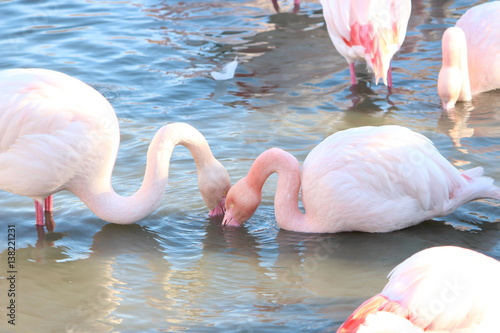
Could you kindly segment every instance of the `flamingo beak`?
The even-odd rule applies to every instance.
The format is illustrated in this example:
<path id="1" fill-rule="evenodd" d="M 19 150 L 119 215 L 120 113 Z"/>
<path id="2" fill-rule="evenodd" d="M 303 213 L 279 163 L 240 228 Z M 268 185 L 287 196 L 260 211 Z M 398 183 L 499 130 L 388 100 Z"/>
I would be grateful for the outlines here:
<path id="1" fill-rule="evenodd" d="M 209 211 L 209 217 L 213 217 L 217 216 L 224 215 L 225 211 L 225 197 L 221 199 L 221 200 L 214 208 Z"/>
<path id="2" fill-rule="evenodd" d="M 230 208 L 226 210 L 222 223 L 223 226 L 240 227 L 241 225 L 236 219 L 234 216 L 232 211 L 231 208 Z"/>

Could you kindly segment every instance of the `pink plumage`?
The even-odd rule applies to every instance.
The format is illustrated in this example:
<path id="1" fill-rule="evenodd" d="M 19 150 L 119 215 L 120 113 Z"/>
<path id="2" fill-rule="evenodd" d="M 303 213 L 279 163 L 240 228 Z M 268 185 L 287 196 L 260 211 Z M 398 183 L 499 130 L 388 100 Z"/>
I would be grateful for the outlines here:
<path id="1" fill-rule="evenodd" d="M 500 199 L 500 191 L 493 183 L 493 179 L 483 176 L 483 171 L 480 167 L 461 172 L 442 156 L 429 139 L 404 127 L 388 125 L 379 127 L 358 127 L 338 132 L 328 137 L 311 151 L 304 162 L 301 173 L 298 161 L 290 154 L 278 148 L 270 149 L 257 157 L 248 174 L 231 188 L 227 196 L 224 224 L 238 226 L 250 218 L 260 203 L 263 184 L 273 172 L 279 175 L 274 204 L 277 223 L 282 229 L 303 232 L 339 232 L 346 231 L 387 232 L 411 226 L 428 219 L 449 214 L 462 204 L 475 199 L 489 197 Z M 298 197 L 300 186 L 305 215 L 298 209 Z"/>
<path id="2" fill-rule="evenodd" d="M 391 59 L 401 46 L 404 40 L 411 11 L 411 0 L 321 0 L 324 16 L 330 37 L 336 49 L 349 63 L 350 69 L 351 83 L 356 85 L 356 78 L 354 70 L 354 61 L 359 60 L 365 60 L 374 73 L 376 84 L 381 79 L 387 86 L 392 86 L 392 78 L 390 70 Z"/>
<path id="3" fill-rule="evenodd" d="M 364 302 L 346 321 L 339 329 L 337 333 L 375 333 L 379 332 L 394 333 L 404 332 L 411 333 L 438 332 L 461 333 L 465 332 L 484 333 L 496 332 L 500 326 L 498 298 L 500 300 L 500 263 L 494 259 L 469 249 L 451 246 L 443 246 L 430 248 L 417 253 L 398 265 L 389 275 L 389 281 L 381 293 Z"/>
<path id="4" fill-rule="evenodd" d="M 448 110 L 453 108 L 457 101 L 471 101 L 472 95 L 482 92 L 500 88 L 500 1 L 494 1 L 473 7 L 466 12 L 457 22 L 455 26 L 446 30 L 442 39 L 442 67 L 439 74 L 438 83 L 438 92 L 442 102 L 443 108 Z"/>
<path id="5" fill-rule="evenodd" d="M 183 123 L 172 123 L 161 128 L 151 142 L 143 185 L 135 194 L 129 197 L 123 197 L 115 193 L 111 185 L 111 176 L 119 145 L 119 134 L 118 121 L 112 107 L 104 97 L 85 83 L 59 72 L 41 69 L 13 69 L 0 71 L 0 160 L 0 189 L 33 198 L 36 204 L 37 224 L 43 224 L 43 204 L 45 200 L 45 209 L 50 211 L 52 207 L 52 194 L 62 190 L 72 191 L 97 215 L 108 222 L 123 223 L 132 223 L 144 217 L 159 206 L 167 184 L 170 156 L 175 146 L 181 144 L 190 149 L 197 163 L 200 191 L 212 214 L 221 214 L 224 197 L 230 185 L 229 177 L 225 169 L 214 157 L 203 135 L 191 126 Z"/>

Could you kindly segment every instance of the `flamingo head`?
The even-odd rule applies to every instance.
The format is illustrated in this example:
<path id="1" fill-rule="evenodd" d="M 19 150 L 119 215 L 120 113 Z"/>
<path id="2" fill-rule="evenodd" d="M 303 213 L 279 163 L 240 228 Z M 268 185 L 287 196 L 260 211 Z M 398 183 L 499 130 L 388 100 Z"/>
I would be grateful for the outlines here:
<path id="1" fill-rule="evenodd" d="M 222 221 L 223 226 L 230 226 L 239 227 L 246 221 L 251 218 L 254 213 L 257 209 L 261 201 L 261 192 L 249 184 L 247 176 L 236 183 L 229 191 L 226 198 L 225 207 L 225 212 L 223 222 Z"/>
<path id="2" fill-rule="evenodd" d="M 221 163 L 214 159 L 212 163 L 205 166 L 199 172 L 198 184 L 201 194 L 206 205 L 209 209 L 209 216 L 212 217 L 224 214 L 225 198 L 231 186 L 229 176 L 226 169 L 222 165 Z"/>

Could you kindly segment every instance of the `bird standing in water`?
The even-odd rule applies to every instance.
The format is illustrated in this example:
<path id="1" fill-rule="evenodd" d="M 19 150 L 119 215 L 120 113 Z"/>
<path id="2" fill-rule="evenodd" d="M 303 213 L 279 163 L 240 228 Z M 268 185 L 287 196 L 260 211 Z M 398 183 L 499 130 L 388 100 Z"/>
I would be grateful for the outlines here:
<path id="1" fill-rule="evenodd" d="M 323 12 L 329 35 L 336 49 L 349 62 L 351 85 L 357 84 L 354 64 L 355 60 L 365 60 L 375 76 L 376 84 L 381 79 L 387 86 L 392 87 L 391 59 L 400 48 L 405 38 L 407 27 L 411 12 L 411 0 L 321 0 Z"/>
<path id="2" fill-rule="evenodd" d="M 231 187 L 226 198 L 226 209 L 223 225 L 239 226 L 251 217 L 261 202 L 262 188 L 268 177 L 273 173 L 279 174 L 274 204 L 277 223 L 283 229 L 300 232 L 331 233 L 348 231 L 387 232 L 405 228 L 435 217 L 447 215 L 466 202 L 481 198 L 491 198 L 500 199 L 500 189 L 493 185 L 493 179 L 483 176 L 483 169 L 478 167 L 461 172 L 440 154 L 429 139 L 404 127 L 393 125 L 376 127 L 365 126 L 341 131 L 329 136 L 312 150 L 303 163 L 302 172 L 296 158 L 281 149 L 275 148 L 266 151 L 257 157 L 246 176 Z M 298 206 L 299 188 L 301 192 L 305 213 L 301 212 Z"/>
<path id="3" fill-rule="evenodd" d="M 457 101 L 471 101 L 472 95 L 483 92 L 500 88 L 500 1 L 494 1 L 473 7 L 466 12 L 457 22 L 455 26 L 447 29 L 442 38 L 442 66 L 438 79 L 438 93 L 441 99 L 443 108 L 447 110 L 454 108 Z"/>
<path id="4" fill-rule="evenodd" d="M 186 123 L 173 123 L 160 128 L 152 140 L 148 150 L 146 170 L 142 185 L 136 193 L 128 197 L 122 197 L 112 189 L 111 177 L 118 150 L 120 135 L 116 114 L 107 100 L 95 90 L 79 80 L 59 72 L 41 69 L 13 69 L 0 71 L 0 175 L 0 189 L 33 198 L 35 202 L 37 225 L 43 225 L 43 211 L 52 211 L 52 194 L 64 190 L 74 193 L 100 218 L 109 222 L 124 224 L 136 222 L 150 213 L 159 206 L 167 185 L 170 158 L 175 145 L 183 145 L 190 150 L 196 163 L 200 191 L 211 215 L 222 214 L 225 194 L 231 185 L 227 171 L 214 157 L 207 142 L 201 133 Z"/>

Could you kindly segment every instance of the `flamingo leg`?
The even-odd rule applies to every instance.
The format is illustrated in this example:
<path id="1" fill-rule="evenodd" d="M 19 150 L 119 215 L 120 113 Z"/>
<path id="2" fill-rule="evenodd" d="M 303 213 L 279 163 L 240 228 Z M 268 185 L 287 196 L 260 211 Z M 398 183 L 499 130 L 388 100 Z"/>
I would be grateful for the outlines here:
<path id="1" fill-rule="evenodd" d="M 53 199 L 52 195 L 51 195 L 47 197 L 44 202 L 44 210 L 47 212 L 52 212 L 53 210 Z"/>
<path id="2" fill-rule="evenodd" d="M 37 237 L 36 248 L 39 249 L 43 248 L 44 246 L 45 231 L 43 225 L 38 225 L 38 224 L 36 225 Z"/>
<path id="3" fill-rule="evenodd" d="M 54 232 L 55 226 L 55 222 L 53 218 L 52 212 L 45 212 L 45 226 L 47 230 L 49 233 Z"/>
<path id="4" fill-rule="evenodd" d="M 43 226 L 44 224 L 44 210 L 42 204 L 35 200 L 35 205 L 36 221 L 36 225 L 39 226 Z"/>
<path id="5" fill-rule="evenodd" d="M 294 7 L 293 11 L 294 13 L 298 13 L 300 9 L 300 0 L 294 0 Z"/>
<path id="6" fill-rule="evenodd" d="M 351 83 L 352 85 L 356 85 L 356 83 L 357 83 L 355 70 L 354 63 L 349 63 L 350 75 Z"/>
<path id="7" fill-rule="evenodd" d="M 55 225 L 55 221 L 53 220 L 52 213 L 50 212 L 46 212 L 44 213 L 45 217 L 45 225 L 41 225 L 37 224 L 36 226 L 37 236 L 36 248 L 38 249 L 42 249 L 46 247 L 50 247 L 54 245 L 54 241 L 46 239 L 46 235 L 45 226 L 47 229 L 47 234 L 54 233 Z M 41 261 L 37 257 L 37 262 Z"/>

